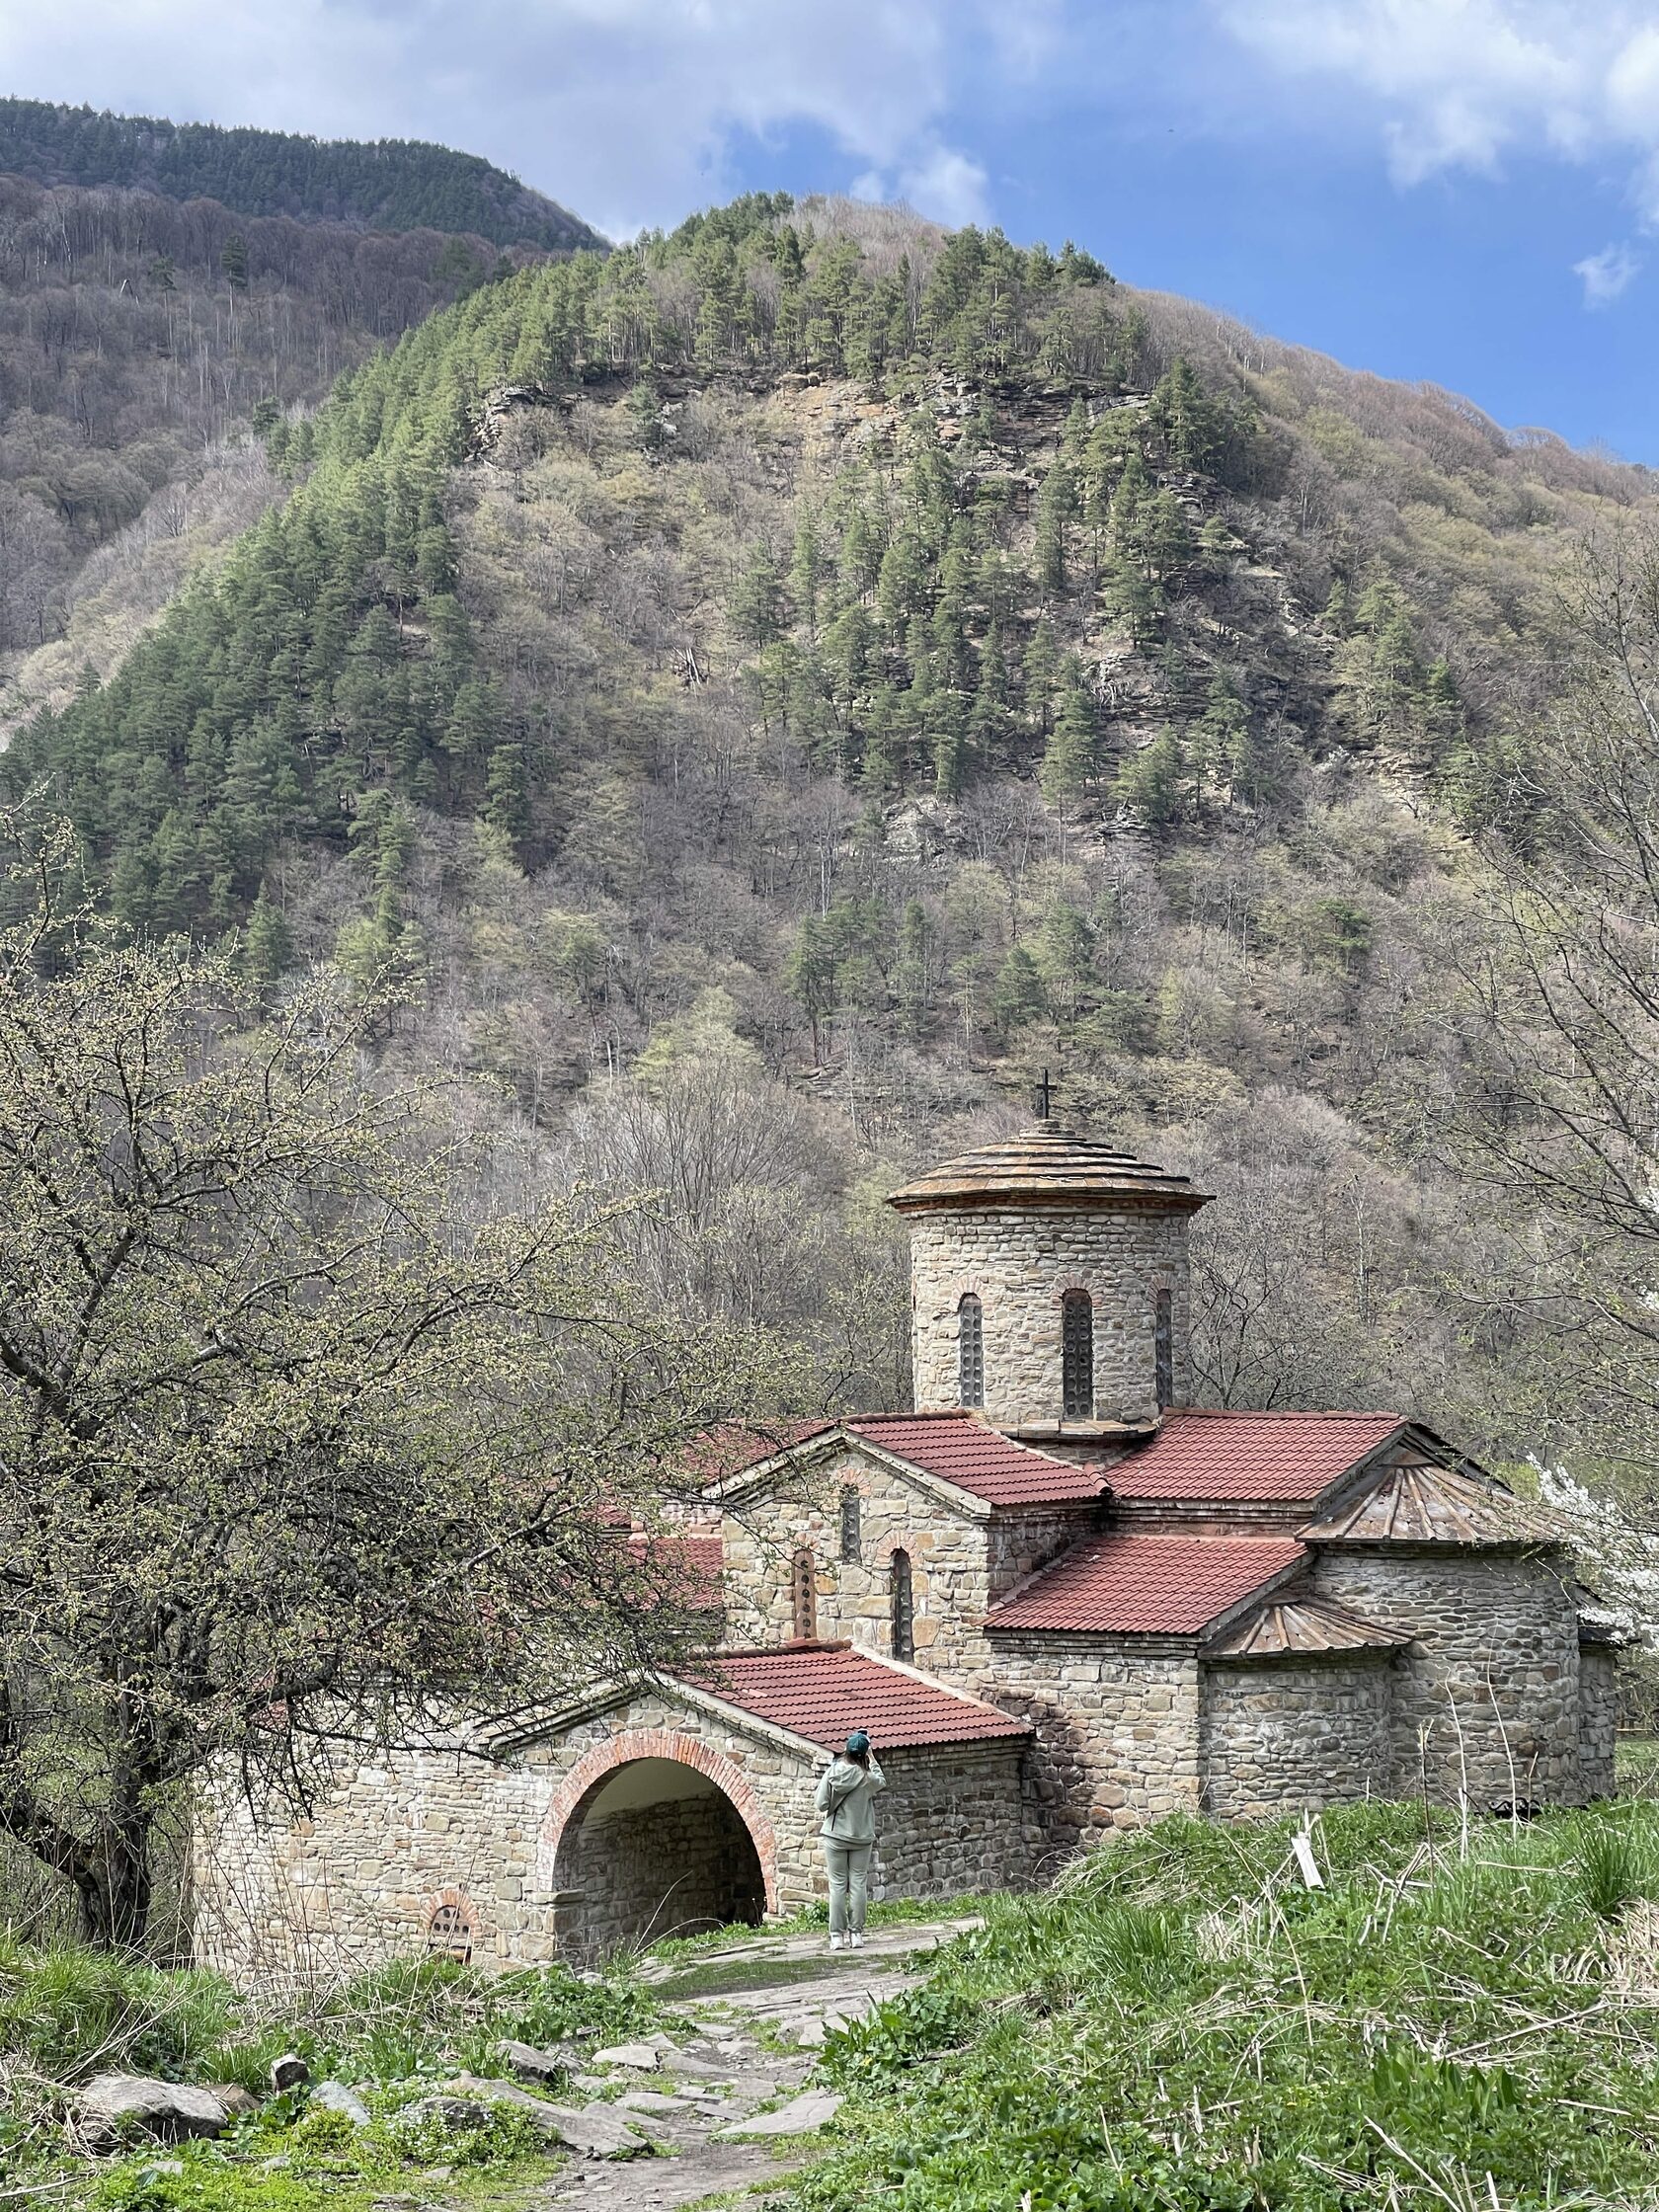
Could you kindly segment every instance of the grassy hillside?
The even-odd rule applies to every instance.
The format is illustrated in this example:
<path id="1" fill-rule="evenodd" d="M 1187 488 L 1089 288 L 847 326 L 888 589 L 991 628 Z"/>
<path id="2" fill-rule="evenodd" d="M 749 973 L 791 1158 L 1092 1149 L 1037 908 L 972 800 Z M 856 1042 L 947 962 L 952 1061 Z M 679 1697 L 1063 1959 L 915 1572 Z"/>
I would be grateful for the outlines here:
<path id="1" fill-rule="evenodd" d="M 1526 825 L 1529 757 L 1564 634 L 1557 572 L 1579 533 L 1651 513 L 1650 475 L 1498 429 L 1462 401 L 1354 374 L 1113 279 L 1099 262 L 875 209 L 756 197 L 616 253 L 526 270 L 477 291 L 352 374 L 317 417 L 278 421 L 267 444 L 293 495 L 98 688 L 19 733 L 3 768 L 12 792 L 42 784 L 68 808 L 118 915 L 144 931 L 250 929 L 246 955 L 273 989 L 295 960 L 402 970 L 417 995 L 385 1049 L 450 1059 L 496 1075 L 576 1172 L 677 1192 L 654 1263 L 706 1304 L 799 1320 L 823 1402 L 904 1394 L 896 1245 L 872 1197 L 891 1170 L 1001 1120 L 1038 1066 L 1056 1068 L 1066 1109 L 1174 1155 L 1226 1195 L 1202 1233 L 1199 1353 L 1205 1395 L 1226 1402 L 1393 1402 L 1503 1458 L 1555 1450 L 1579 1434 L 1584 1405 L 1554 1383 L 1544 1303 L 1515 1290 L 1527 1238 L 1454 1168 L 1446 1119 L 1462 1065 L 1452 984 L 1473 926 L 1471 831 Z"/>
<path id="2" fill-rule="evenodd" d="M 1510 1832 L 1485 1826 L 1461 1839 L 1453 1823 L 1397 1808 L 1352 1806 L 1323 1817 L 1314 1845 L 1327 1886 L 1304 1891 L 1284 1825 L 1240 1833 L 1175 1821 L 1098 1855 L 1051 1896 L 1004 1905 L 980 1936 L 960 1939 L 924 1987 L 832 2039 L 825 2070 L 852 2098 L 838 2119 L 839 2151 L 791 2199 L 811 2212 L 847 2212 L 875 2201 L 912 2212 L 1128 2212 L 1147 2205 L 1287 2212 L 1653 2205 L 1659 2117 L 1653 2086 L 1659 2047 L 1659 1872 L 1651 1808 L 1628 1804 Z"/>
<path id="3" fill-rule="evenodd" d="M 418 140 L 327 141 L 292 133 L 125 116 L 18 98 L 0 99 L 0 168 L 48 185 L 133 188 L 181 200 L 213 199 L 243 215 L 279 216 L 393 232 L 423 229 L 475 235 L 500 246 L 519 244 L 553 252 L 604 246 L 600 236 L 562 207 L 481 158 Z"/>

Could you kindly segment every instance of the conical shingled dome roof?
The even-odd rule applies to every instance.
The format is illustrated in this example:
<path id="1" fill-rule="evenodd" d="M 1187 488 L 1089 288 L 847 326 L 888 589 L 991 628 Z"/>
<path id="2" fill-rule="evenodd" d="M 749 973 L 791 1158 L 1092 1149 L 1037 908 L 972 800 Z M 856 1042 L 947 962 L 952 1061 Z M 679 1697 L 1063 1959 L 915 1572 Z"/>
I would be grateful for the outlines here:
<path id="1" fill-rule="evenodd" d="M 907 1214 L 962 1207 L 999 1205 L 1071 1207 L 1114 1201 L 1192 1213 L 1210 1201 L 1185 1178 L 1094 1140 L 1071 1135 L 1053 1120 L 1042 1120 L 1015 1136 L 986 1146 L 930 1169 L 890 1195 L 888 1203 Z"/>

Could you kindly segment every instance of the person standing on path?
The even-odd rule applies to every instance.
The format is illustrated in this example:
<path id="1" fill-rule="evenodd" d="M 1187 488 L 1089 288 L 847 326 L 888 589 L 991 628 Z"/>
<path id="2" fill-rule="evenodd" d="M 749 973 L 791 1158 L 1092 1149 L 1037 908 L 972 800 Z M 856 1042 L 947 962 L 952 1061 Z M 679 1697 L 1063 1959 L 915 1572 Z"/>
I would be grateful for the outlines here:
<path id="1" fill-rule="evenodd" d="M 866 1916 L 869 1870 L 875 1841 L 874 1798 L 887 1784 L 872 1751 L 867 1731 L 856 1729 L 847 1738 L 844 1753 L 835 1759 L 818 1784 L 816 1807 L 823 1816 L 822 1833 L 829 1874 L 830 1950 L 862 1947 Z"/>

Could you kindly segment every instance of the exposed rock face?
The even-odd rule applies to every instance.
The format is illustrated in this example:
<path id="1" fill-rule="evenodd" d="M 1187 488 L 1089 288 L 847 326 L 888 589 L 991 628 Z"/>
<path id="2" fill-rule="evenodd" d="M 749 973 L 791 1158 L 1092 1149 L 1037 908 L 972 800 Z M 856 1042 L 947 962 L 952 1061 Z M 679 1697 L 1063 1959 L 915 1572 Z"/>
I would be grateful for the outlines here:
<path id="1" fill-rule="evenodd" d="M 219 2096 L 206 2088 L 110 2073 L 97 2076 L 79 2091 L 75 2105 L 83 2138 L 94 2149 L 113 2149 L 133 2139 L 169 2142 L 189 2137 L 219 2135 L 227 2123 L 227 2111 Z"/>

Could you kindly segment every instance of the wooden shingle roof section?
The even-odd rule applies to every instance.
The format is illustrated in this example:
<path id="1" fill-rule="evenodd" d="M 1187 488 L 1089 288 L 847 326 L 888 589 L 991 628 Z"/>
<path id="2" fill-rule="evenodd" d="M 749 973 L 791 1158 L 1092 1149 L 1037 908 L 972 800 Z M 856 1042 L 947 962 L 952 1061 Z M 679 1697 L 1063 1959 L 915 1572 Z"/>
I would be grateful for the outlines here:
<path id="1" fill-rule="evenodd" d="M 988 1145 L 928 1170 L 890 1195 L 888 1203 L 905 1214 L 978 1206 L 1071 1207 L 1116 1203 L 1194 1213 L 1210 1200 L 1185 1178 L 1091 1139 L 1076 1137 L 1046 1120 L 1013 1137 Z"/>
<path id="2" fill-rule="evenodd" d="M 1205 1658 L 1268 1660 L 1304 1656 L 1337 1655 L 1365 1650 L 1393 1651 L 1411 1641 L 1410 1635 L 1368 1620 L 1333 1602 L 1304 1589 L 1271 1598 L 1205 1647 Z"/>
<path id="3" fill-rule="evenodd" d="M 1496 1481 L 1457 1470 L 1421 1456 L 1398 1461 L 1355 1500 L 1323 1513 L 1301 1532 L 1305 1540 L 1319 1542 L 1390 1542 L 1458 1546 L 1527 1546 L 1563 1541 L 1561 1531 L 1547 1515 L 1526 1505 Z"/>

